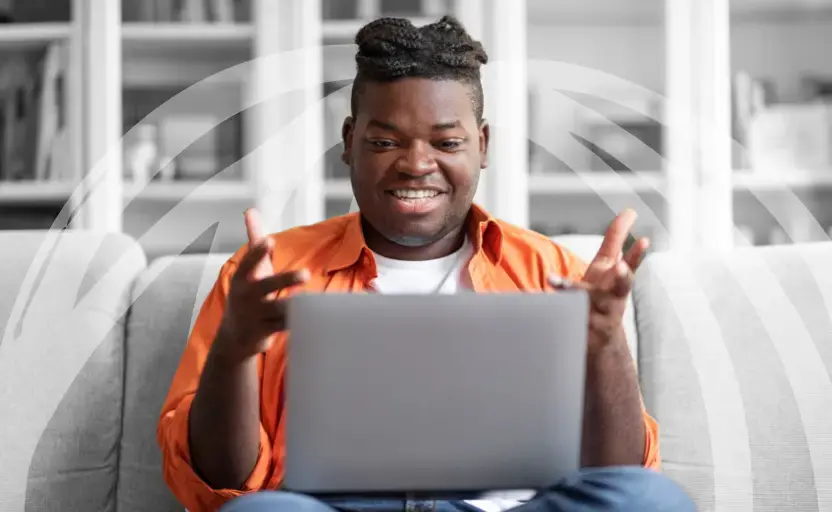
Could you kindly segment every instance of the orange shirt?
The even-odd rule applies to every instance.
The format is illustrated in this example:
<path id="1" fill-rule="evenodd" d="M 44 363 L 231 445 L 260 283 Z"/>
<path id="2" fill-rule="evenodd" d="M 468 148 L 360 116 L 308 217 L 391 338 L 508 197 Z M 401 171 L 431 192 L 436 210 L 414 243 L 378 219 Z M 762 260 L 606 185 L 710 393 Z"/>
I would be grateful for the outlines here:
<path id="1" fill-rule="evenodd" d="M 221 319 L 231 278 L 247 248 L 243 247 L 225 263 L 215 284 L 202 306 L 162 410 L 157 435 L 162 451 L 164 478 L 180 502 L 192 512 L 216 509 L 230 499 L 252 491 L 279 488 L 283 478 L 285 409 L 281 398 L 286 356 L 285 347 L 286 333 L 279 334 L 268 352 L 261 355 L 258 364 L 261 381 L 261 418 L 259 458 L 242 490 L 212 489 L 191 468 L 188 439 L 188 414 L 197 389 L 199 377 Z M 579 281 L 586 269 L 585 263 L 544 236 L 495 219 L 475 205 L 468 221 L 469 237 L 474 246 L 474 254 L 463 273 L 465 284 L 477 292 L 540 291 L 549 289 L 546 278 L 552 274 Z M 368 290 L 370 282 L 376 275 L 374 258 L 364 241 L 358 214 L 354 213 L 271 235 L 274 243 L 273 263 L 276 272 L 308 268 L 312 276 L 302 289 L 317 292 L 358 292 Z M 645 411 L 646 438 L 643 463 L 647 467 L 659 469 L 658 425 Z"/>

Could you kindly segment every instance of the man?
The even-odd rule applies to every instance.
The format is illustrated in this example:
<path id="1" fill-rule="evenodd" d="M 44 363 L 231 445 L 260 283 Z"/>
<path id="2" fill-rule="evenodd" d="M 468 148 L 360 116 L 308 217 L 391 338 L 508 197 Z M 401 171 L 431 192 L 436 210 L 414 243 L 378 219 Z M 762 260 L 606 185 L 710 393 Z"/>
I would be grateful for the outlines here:
<path id="1" fill-rule="evenodd" d="M 658 426 L 643 408 L 634 366 L 621 323 L 627 295 L 648 241 L 640 240 L 621 258 L 622 247 L 636 216 L 627 211 L 613 221 L 599 254 L 589 266 L 544 237 L 493 218 L 472 202 L 481 169 L 485 167 L 490 129 L 483 119 L 483 100 L 479 67 L 488 61 L 484 50 L 453 18 L 446 18 L 420 29 L 402 19 L 381 19 L 366 25 L 357 35 L 357 76 L 353 87 L 352 114 L 343 125 L 344 160 L 350 167 L 353 190 L 361 212 L 276 234 L 264 235 L 256 210 L 245 213 L 250 242 L 227 261 L 200 312 L 162 411 L 158 432 L 164 463 L 164 476 L 176 496 L 191 511 L 214 510 L 233 499 L 228 510 L 330 510 L 329 506 L 303 497 L 258 491 L 279 489 L 283 476 L 285 414 L 283 385 L 287 337 L 284 308 L 296 291 L 411 293 L 550 291 L 566 285 L 586 287 L 592 299 L 582 457 L 583 473 L 552 488 L 517 510 L 584 510 L 581 504 L 595 503 L 593 510 L 652 510 L 658 503 L 676 510 L 693 509 L 682 493 L 659 473 Z M 405 503 L 357 503 L 332 505 L 351 510 L 403 510 Z M 470 503 L 438 502 L 435 510 L 479 510 Z"/>

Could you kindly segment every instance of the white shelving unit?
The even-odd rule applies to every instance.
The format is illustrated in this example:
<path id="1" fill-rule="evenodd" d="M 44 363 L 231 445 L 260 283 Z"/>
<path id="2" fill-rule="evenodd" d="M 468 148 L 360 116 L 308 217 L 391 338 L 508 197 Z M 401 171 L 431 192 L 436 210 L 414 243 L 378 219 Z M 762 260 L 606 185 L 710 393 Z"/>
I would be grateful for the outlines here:
<path id="1" fill-rule="evenodd" d="M 74 184 L 70 183 L 52 182 L 41 183 L 37 182 L 13 182 L 0 184 L 0 206 L 5 205 L 52 204 L 63 204 L 68 200 L 74 188 Z"/>
<path id="2" fill-rule="evenodd" d="M 495 127 L 509 127 L 491 141 L 491 168 L 484 173 L 477 200 L 498 216 L 525 226 L 562 225 L 578 231 L 598 233 L 621 206 L 639 209 L 645 233 L 658 237 L 661 248 L 731 247 L 734 219 L 751 216 L 745 204 L 757 194 L 824 194 L 832 189 L 832 174 L 786 169 L 781 175 L 734 170 L 724 139 L 730 132 L 730 79 L 737 66 L 785 80 L 798 63 L 751 59 L 753 46 L 767 33 L 806 33 L 787 41 L 800 66 L 832 75 L 832 68 L 818 48 L 800 52 L 801 45 L 809 48 L 827 26 L 832 35 L 832 1 L 808 7 L 789 0 L 672 0 L 616 0 L 496 2 L 492 0 L 455 0 L 450 2 L 422 1 L 423 10 L 412 18 L 417 25 L 429 23 L 445 12 L 454 13 L 486 46 L 492 61 L 485 69 L 486 116 Z M 85 185 L 86 192 L 95 191 L 76 214 L 74 227 L 126 232 L 138 238 L 152 256 L 176 252 L 212 225 L 219 224 L 214 250 L 233 250 L 246 239 L 240 214 L 247 206 L 259 206 L 272 230 L 307 224 L 347 211 L 353 195 L 348 178 L 331 176 L 322 157 L 338 125 L 317 108 L 323 82 L 350 78 L 355 70 L 351 42 L 362 25 L 380 13 L 380 1 L 359 0 L 355 19 L 323 19 L 321 0 L 251 0 L 251 19 L 231 23 L 123 22 L 120 2 L 111 0 L 75 0 L 71 21 L 0 26 L 0 50 L 21 51 L 61 41 L 71 47 L 66 113 L 74 148 L 71 163 L 76 181 L 18 183 L 0 182 L 0 210 L 5 215 L 30 205 L 59 204 L 69 199 L 82 175 L 97 174 L 96 186 Z M 530 170 L 527 138 L 535 139 L 539 116 L 563 124 L 564 111 L 526 104 L 527 92 L 533 86 L 525 57 L 551 59 L 607 72 L 644 87 L 675 104 L 693 108 L 664 111 L 664 168 L 639 172 Z M 124 173 L 123 158 L 130 141 L 120 142 L 128 114 L 124 102 L 136 91 L 168 91 L 170 96 L 217 73 L 209 83 L 201 84 L 200 100 L 226 114 L 241 112 L 239 162 L 233 164 L 234 177 L 221 176 L 204 183 L 192 180 L 135 185 Z M 330 46 L 288 69 L 277 69 L 273 56 L 294 48 L 315 48 Z M 156 223 L 172 211 L 190 222 Z M 281 86 L 295 79 L 296 91 L 281 92 Z M 817 218 L 832 214 L 818 205 Z M 295 116 L 306 109 L 308 115 L 299 122 Z"/>
<path id="3" fill-rule="evenodd" d="M 80 176 L 82 154 L 79 149 L 82 133 L 81 112 L 75 100 L 82 92 L 80 85 L 80 47 L 81 34 L 79 25 L 72 18 L 64 21 L 25 22 L 0 25 L 0 81 L 5 102 L 13 93 L 13 88 L 20 87 L 21 76 L 13 71 L 10 75 L 4 72 L 7 65 L 14 69 L 13 61 L 22 55 L 40 52 L 46 54 L 50 46 L 59 46 L 64 50 L 65 68 L 58 73 L 62 76 L 63 94 L 58 100 L 66 106 L 62 118 L 65 124 L 67 153 L 63 155 L 62 161 L 53 167 L 60 167 L 60 172 L 47 171 L 51 176 L 42 182 L 31 179 L 8 180 L 7 168 L 0 171 L 0 224 L 8 228 L 19 214 L 23 226 L 29 226 L 28 214 L 33 213 L 39 217 L 41 211 L 50 211 L 57 214 L 70 197 Z M 15 146 L 24 141 L 31 144 L 30 135 L 22 135 L 15 126 L 6 125 L 3 137 L 13 137 Z M 24 170 L 34 178 L 34 160 L 27 159 Z M 34 103 L 26 107 L 29 116 L 37 108 L 37 116 L 41 116 L 37 97 Z M 13 151 L 7 138 L 2 146 L 5 152 Z M 34 152 L 42 155 L 39 141 Z M 4 153 L 2 165 L 9 163 Z"/>
<path id="4" fill-rule="evenodd" d="M 4 25 L 0 31 L 0 44 L 5 51 L 16 50 L 23 48 L 35 46 L 42 46 L 49 43 L 59 41 L 65 41 L 69 39 L 71 34 L 71 27 L 70 23 L 51 22 L 53 23 L 26 23 L 18 25 Z"/>

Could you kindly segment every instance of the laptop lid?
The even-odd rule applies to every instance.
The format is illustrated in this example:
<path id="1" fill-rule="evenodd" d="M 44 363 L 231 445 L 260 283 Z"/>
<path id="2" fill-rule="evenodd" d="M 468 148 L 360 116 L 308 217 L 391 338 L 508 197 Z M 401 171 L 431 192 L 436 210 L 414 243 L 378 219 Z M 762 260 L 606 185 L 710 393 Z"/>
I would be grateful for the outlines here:
<path id="1" fill-rule="evenodd" d="M 505 294 L 411 295 L 345 294 L 298 295 L 291 300 L 288 319 L 290 332 L 287 364 L 286 489 L 316 495 L 400 496 L 453 494 L 457 496 L 509 489 L 540 489 L 579 469 L 589 303 L 585 292 L 576 290 L 551 294 Z"/>

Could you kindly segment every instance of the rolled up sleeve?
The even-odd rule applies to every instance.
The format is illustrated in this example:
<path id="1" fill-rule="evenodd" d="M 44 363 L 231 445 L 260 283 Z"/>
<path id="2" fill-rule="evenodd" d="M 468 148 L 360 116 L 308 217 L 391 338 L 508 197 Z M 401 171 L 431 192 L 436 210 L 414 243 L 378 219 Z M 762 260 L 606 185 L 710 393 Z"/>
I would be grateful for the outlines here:
<path id="1" fill-rule="evenodd" d="M 645 410 L 643 415 L 645 430 L 645 443 L 643 465 L 645 468 L 657 470 L 661 470 L 661 462 L 659 446 L 659 426 L 656 420 L 649 415 Z"/>
<path id="2" fill-rule="evenodd" d="M 196 472 L 192 464 L 189 445 L 189 416 L 193 400 L 196 394 L 200 376 L 215 335 L 221 321 L 230 280 L 235 265 L 230 260 L 222 267 L 219 277 L 202 305 L 163 406 L 157 429 L 157 438 L 162 454 L 163 477 L 176 498 L 191 512 L 211 511 L 216 510 L 230 499 L 262 489 L 267 485 L 271 474 L 272 458 L 272 442 L 261 422 L 259 456 L 250 476 L 240 489 L 216 489 L 207 484 Z"/>

